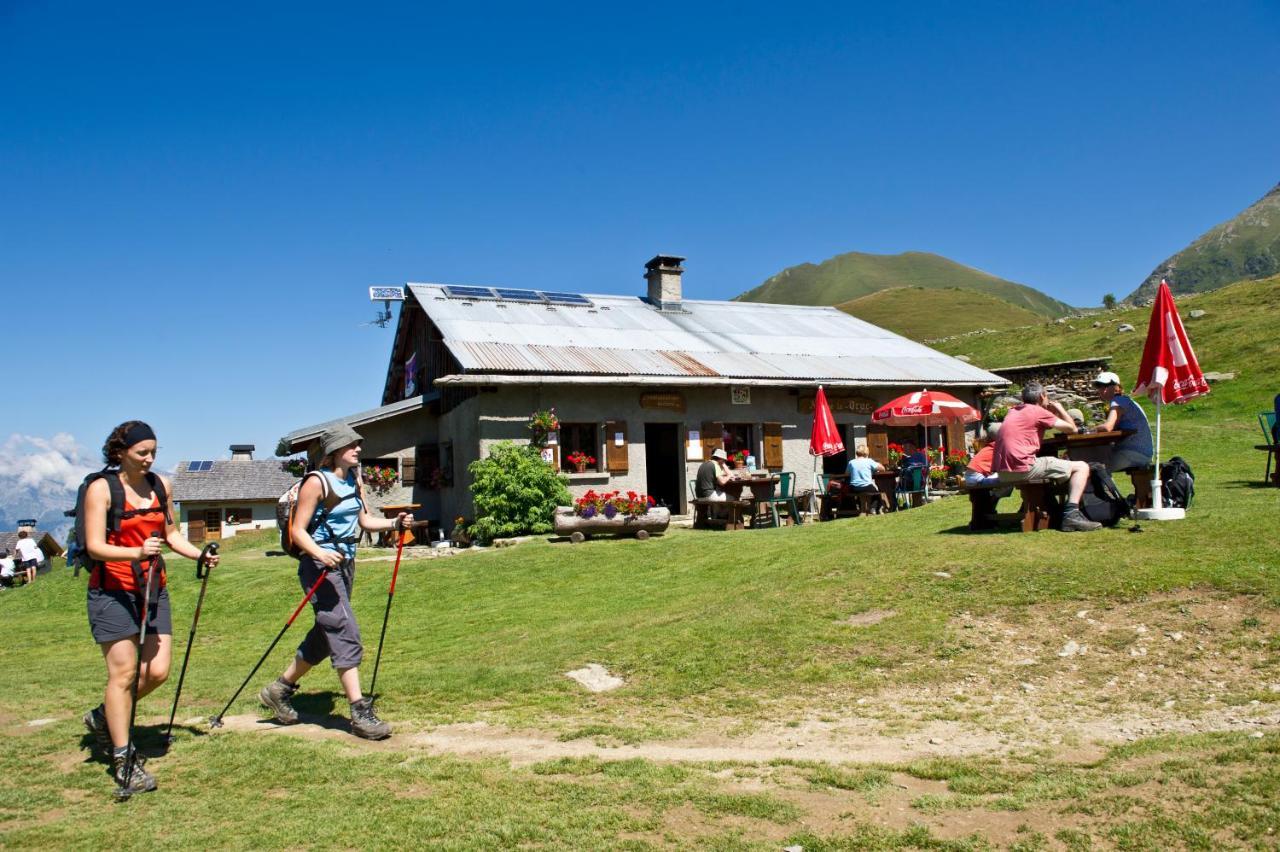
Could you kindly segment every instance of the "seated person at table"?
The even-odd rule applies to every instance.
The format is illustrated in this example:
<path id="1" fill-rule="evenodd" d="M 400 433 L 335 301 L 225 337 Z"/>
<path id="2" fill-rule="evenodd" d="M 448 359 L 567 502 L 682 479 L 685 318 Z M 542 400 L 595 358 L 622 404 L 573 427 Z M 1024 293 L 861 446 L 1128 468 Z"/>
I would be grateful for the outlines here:
<path id="1" fill-rule="evenodd" d="M 1070 435 L 1078 432 L 1075 424 L 1060 403 L 1049 400 L 1043 386 L 1036 382 L 1029 382 L 1022 388 L 1022 403 L 1009 411 L 995 440 L 992 467 L 1002 485 L 1016 486 L 1026 483 L 1068 483 L 1068 497 L 1062 519 L 1062 530 L 1066 532 L 1098 530 L 1102 524 L 1088 520 L 1080 511 L 1079 503 L 1089 479 L 1090 470 L 1087 463 L 1037 455 L 1044 432 L 1051 428 Z"/>
<path id="2" fill-rule="evenodd" d="M 11 587 L 15 585 L 15 561 L 10 556 L 8 550 L 0 550 L 0 586 L 7 587 Z"/>
<path id="3" fill-rule="evenodd" d="M 1113 372 L 1101 372 L 1093 382 L 1100 397 L 1108 407 L 1107 418 L 1094 430 L 1099 432 L 1117 430 L 1133 432 L 1113 446 L 1108 469 L 1113 472 L 1150 467 L 1153 457 L 1153 441 L 1147 417 L 1138 403 L 1124 393 L 1118 376 Z"/>
<path id="4" fill-rule="evenodd" d="M 978 488 L 996 486 L 999 482 L 998 475 L 993 472 L 993 462 L 996 438 L 1001 428 L 1001 422 L 993 422 L 987 426 L 985 439 L 982 439 L 980 449 L 973 455 L 964 472 L 964 485 L 969 488 Z M 1011 494 L 1011 488 L 996 489 L 996 499 Z"/>
<path id="5" fill-rule="evenodd" d="M 903 441 L 903 448 L 904 452 L 898 466 L 900 471 L 912 467 L 918 467 L 927 468 L 929 464 L 927 454 L 922 450 L 912 441 Z"/>
<path id="6" fill-rule="evenodd" d="M 695 480 L 695 499 L 723 501 L 727 498 L 723 487 L 734 478 L 728 467 L 728 456 L 722 447 L 713 451 L 711 459 L 704 462 L 699 466 Z"/>
<path id="7" fill-rule="evenodd" d="M 846 489 L 846 494 L 869 494 L 879 496 L 880 492 L 874 481 L 874 473 L 885 470 L 882 465 L 869 457 L 866 446 L 857 446 L 855 458 L 849 461 L 846 470 L 848 477 Z M 881 503 L 878 498 L 873 505 L 878 514 L 881 510 Z"/>
<path id="8" fill-rule="evenodd" d="M 1280 444 L 1280 394 L 1277 394 L 1274 400 L 1274 419 L 1272 427 L 1272 442 L 1276 444 Z"/>

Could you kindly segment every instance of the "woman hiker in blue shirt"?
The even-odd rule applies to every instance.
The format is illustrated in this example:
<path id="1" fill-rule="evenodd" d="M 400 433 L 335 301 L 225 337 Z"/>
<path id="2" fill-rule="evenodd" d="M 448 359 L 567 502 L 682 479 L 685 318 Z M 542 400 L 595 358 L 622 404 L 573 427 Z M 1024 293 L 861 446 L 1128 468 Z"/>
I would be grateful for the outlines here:
<path id="1" fill-rule="evenodd" d="M 301 553 L 298 578 L 305 592 L 327 571 L 327 582 L 321 583 L 311 601 L 316 621 L 282 675 L 259 692 L 260 701 L 273 712 L 276 721 L 286 725 L 298 722 L 298 714 L 290 703 L 300 680 L 311 668 L 330 657 L 351 708 L 351 733 L 375 741 L 391 736 L 391 727 L 375 715 L 371 699 L 362 695 L 358 671 L 363 652 L 359 629 L 350 604 L 356 544 L 360 531 L 403 530 L 410 519 L 405 512 L 393 520 L 372 517 L 364 502 L 358 474 L 362 438 L 348 425 L 340 424 L 325 431 L 312 445 L 310 454 L 315 470 L 308 474 L 300 487 L 291 534 Z"/>
<path id="2" fill-rule="evenodd" d="M 1124 394 L 1118 375 L 1113 372 L 1101 372 L 1094 381 L 1094 386 L 1103 402 L 1108 406 L 1107 416 L 1095 431 L 1123 430 L 1133 432 L 1113 446 L 1108 469 L 1112 472 L 1148 468 L 1152 463 L 1154 450 L 1152 437 L 1146 414 L 1136 401 Z"/>

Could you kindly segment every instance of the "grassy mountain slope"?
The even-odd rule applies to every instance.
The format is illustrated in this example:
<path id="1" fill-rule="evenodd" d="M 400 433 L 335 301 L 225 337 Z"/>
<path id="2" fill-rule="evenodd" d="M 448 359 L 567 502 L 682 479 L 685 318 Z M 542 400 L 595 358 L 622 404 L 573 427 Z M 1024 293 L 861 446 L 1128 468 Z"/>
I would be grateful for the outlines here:
<path id="1" fill-rule="evenodd" d="M 1242 279 L 1259 279 L 1280 273 L 1280 183 L 1261 199 L 1232 219 L 1209 230 L 1184 249 L 1161 263 L 1135 291 L 1128 296 L 1128 300 L 1148 299 L 1153 296 L 1161 278 L 1168 278 L 1174 294 L 1183 294 L 1211 290 Z"/>
<path id="2" fill-rule="evenodd" d="M 978 291 L 955 288 L 933 289 L 912 287 L 886 289 L 837 305 L 838 309 L 864 320 L 915 340 L 930 340 L 984 328 L 1000 330 L 1043 323 L 1044 317 L 992 295 Z"/>
<path id="3" fill-rule="evenodd" d="M 922 252 L 907 252 L 895 255 L 882 255 L 852 252 L 831 258 L 820 264 L 802 264 L 791 267 L 773 276 L 759 286 L 737 297 L 741 301 L 810 305 L 838 305 L 881 290 L 897 287 L 914 287 L 931 289 L 956 288 L 983 292 L 1046 317 L 1056 317 L 1071 312 L 1069 306 L 1030 287 L 1005 280 L 934 254 Z"/>

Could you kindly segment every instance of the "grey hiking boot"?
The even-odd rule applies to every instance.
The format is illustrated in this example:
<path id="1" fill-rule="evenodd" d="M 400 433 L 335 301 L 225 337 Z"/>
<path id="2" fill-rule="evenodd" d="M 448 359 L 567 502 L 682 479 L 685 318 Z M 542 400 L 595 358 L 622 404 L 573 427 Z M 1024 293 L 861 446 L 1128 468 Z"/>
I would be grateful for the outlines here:
<path id="1" fill-rule="evenodd" d="M 392 732 L 390 725 L 380 719 L 376 714 L 373 708 L 372 701 L 368 696 L 351 704 L 351 732 L 356 736 L 372 740 L 380 740 L 390 737 Z"/>
<path id="2" fill-rule="evenodd" d="M 113 749 L 113 744 L 103 710 L 103 705 L 100 705 L 83 714 L 83 721 L 86 728 L 93 738 L 93 748 L 106 758 L 111 756 Z"/>
<path id="3" fill-rule="evenodd" d="M 298 722 L 298 714 L 291 704 L 291 699 L 298 689 L 296 684 L 291 686 L 279 678 L 266 686 L 260 691 L 259 696 L 261 703 L 273 712 L 275 721 L 281 724 L 290 725 Z"/>
<path id="4" fill-rule="evenodd" d="M 135 752 L 131 769 L 128 765 L 128 751 L 123 749 L 112 754 L 112 776 L 118 786 L 116 792 L 117 798 L 125 799 L 136 793 L 155 791 L 157 786 L 156 779 L 144 769 L 146 758 Z"/>
<path id="5" fill-rule="evenodd" d="M 1065 512 L 1063 516 L 1061 529 L 1065 532 L 1082 531 L 1092 531 L 1101 528 L 1102 524 L 1092 521 L 1087 518 L 1078 510 Z"/>

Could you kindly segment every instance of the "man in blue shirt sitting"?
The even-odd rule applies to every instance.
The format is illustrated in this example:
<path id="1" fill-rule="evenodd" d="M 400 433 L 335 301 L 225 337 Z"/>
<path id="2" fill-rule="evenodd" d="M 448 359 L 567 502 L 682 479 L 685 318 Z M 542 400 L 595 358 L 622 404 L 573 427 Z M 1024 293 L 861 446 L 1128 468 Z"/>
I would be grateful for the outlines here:
<path id="1" fill-rule="evenodd" d="M 1152 464 L 1154 450 L 1152 436 L 1146 414 L 1136 401 L 1124 394 L 1118 375 L 1110 371 L 1100 373 L 1093 382 L 1099 396 L 1108 407 L 1107 416 L 1095 431 L 1123 430 L 1131 433 L 1113 446 L 1108 469 L 1113 472 L 1135 469 L 1145 469 Z"/>

